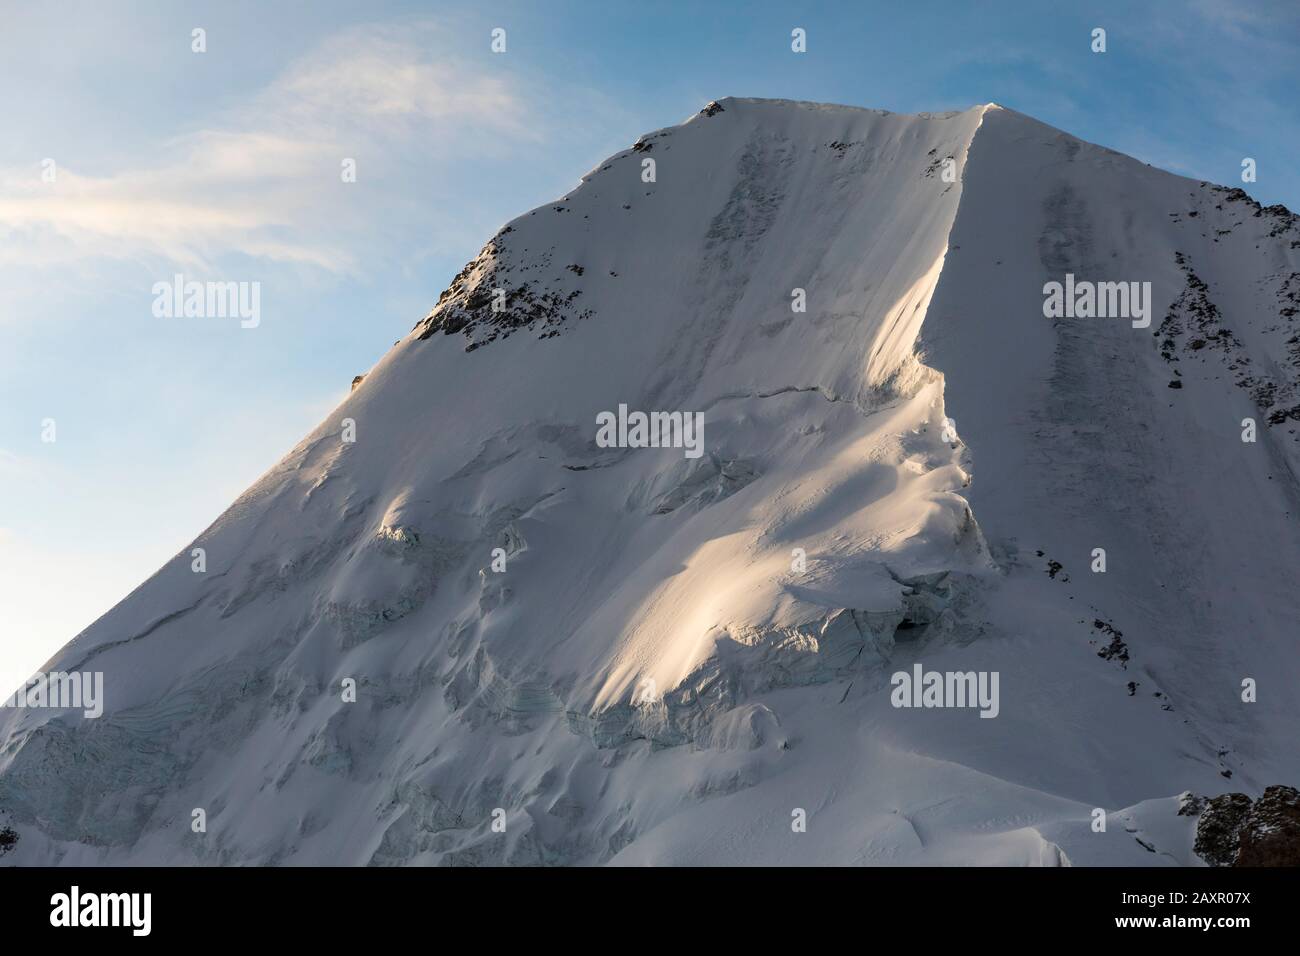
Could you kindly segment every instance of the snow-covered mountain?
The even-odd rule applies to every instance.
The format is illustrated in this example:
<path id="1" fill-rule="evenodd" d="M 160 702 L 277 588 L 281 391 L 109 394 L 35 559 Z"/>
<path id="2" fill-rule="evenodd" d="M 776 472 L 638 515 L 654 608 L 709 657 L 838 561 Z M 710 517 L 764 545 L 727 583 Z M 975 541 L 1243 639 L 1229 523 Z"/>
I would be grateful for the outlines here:
<path id="1" fill-rule="evenodd" d="M 662 864 L 1199 864 L 1183 791 L 1209 796 L 1299 782 L 1300 572 L 1300 221 L 1280 206 L 1262 209 L 1243 192 L 1170 175 L 991 104 L 958 113 L 914 116 L 786 101 L 726 99 L 600 163 L 571 194 L 508 223 L 335 412 L 199 537 L 205 571 L 187 549 L 60 652 L 45 671 L 104 673 L 103 716 L 50 708 L 0 710 L 0 816 L 20 837 L 6 863 Z M 1136 282 L 1130 317 L 1046 317 L 1046 283 Z M 601 424 L 641 410 L 703 423 L 694 447 L 610 447 Z M 985 707 L 900 707 L 917 672 L 978 674 Z M 1149 327 L 1136 307 L 1149 282 Z"/>

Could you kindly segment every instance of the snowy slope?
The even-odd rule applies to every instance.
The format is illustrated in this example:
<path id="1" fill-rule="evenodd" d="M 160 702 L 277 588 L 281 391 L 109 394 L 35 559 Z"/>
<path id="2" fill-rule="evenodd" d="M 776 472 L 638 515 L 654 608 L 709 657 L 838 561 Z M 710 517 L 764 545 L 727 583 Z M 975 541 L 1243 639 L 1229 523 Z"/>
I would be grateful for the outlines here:
<path id="1" fill-rule="evenodd" d="M 189 548 L 58 654 L 45 669 L 104 671 L 105 716 L 50 710 L 0 710 L 0 814 L 19 831 L 18 863 L 818 863 L 1197 864 L 1176 794 L 1249 790 L 1300 779 L 1296 654 L 1297 354 L 1294 308 L 1300 295 L 1300 228 L 1285 210 L 1260 210 L 1245 196 L 1152 169 L 992 105 L 953 114 L 912 116 L 806 103 L 727 99 L 603 162 L 570 194 L 508 224 L 337 410 L 198 538 L 208 570 L 193 573 Z M 1042 284 L 1065 275 L 1153 282 L 1154 321 L 1044 318 Z M 892 707 L 890 675 L 923 668 L 1000 674 L 1000 712 Z M 702 412 L 705 454 L 597 446 L 597 415 L 619 409 Z M 1107 550 L 1107 573 L 1088 571 L 1094 547 Z M 1112 814 L 1105 834 L 1090 829 L 1094 807 Z M 1259 420 L 1259 441 L 1240 441 L 1246 416 Z M 1258 703 L 1240 701 L 1245 677 L 1259 682 Z M 791 311 L 793 289 L 805 290 L 807 312 Z M 192 832 L 193 809 L 206 811 L 207 832 Z"/>

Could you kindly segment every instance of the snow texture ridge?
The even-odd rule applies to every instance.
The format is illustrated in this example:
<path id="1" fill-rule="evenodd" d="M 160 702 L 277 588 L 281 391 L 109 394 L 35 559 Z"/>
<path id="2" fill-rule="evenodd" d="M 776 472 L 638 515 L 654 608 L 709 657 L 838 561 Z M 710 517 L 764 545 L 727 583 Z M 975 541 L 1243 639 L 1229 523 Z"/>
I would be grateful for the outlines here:
<path id="1" fill-rule="evenodd" d="M 345 401 L 193 543 L 207 552 L 207 572 L 192 572 L 189 547 L 64 648 L 45 669 L 104 672 L 105 716 L 33 709 L 0 711 L 0 809 L 20 836 L 5 862 L 115 864 L 1197 864 L 1194 817 L 1179 814 L 1181 792 L 1215 794 L 1300 781 L 1295 687 L 1300 449 L 1300 223 L 1281 207 L 1261 208 L 1242 192 L 1167 174 L 994 105 L 918 117 L 823 104 L 725 98 L 678 126 L 652 132 L 590 171 L 570 194 L 507 223 Z M 1150 281 L 1156 314 L 1148 329 L 1121 319 L 1046 319 L 1042 286 L 1067 274 L 1099 281 Z M 1000 713 L 893 707 L 891 673 L 927 669 L 1000 674 Z M 620 407 L 703 414 L 704 453 L 597 445 L 596 416 Z M 1258 419 L 1258 441 L 1241 441 L 1244 418 Z M 1242 680 L 1258 682 L 1258 702 L 1242 703 Z M 1093 832 L 1095 807 L 1113 817 L 1106 832 Z M 1102 547 L 1106 573 L 1088 567 Z"/>

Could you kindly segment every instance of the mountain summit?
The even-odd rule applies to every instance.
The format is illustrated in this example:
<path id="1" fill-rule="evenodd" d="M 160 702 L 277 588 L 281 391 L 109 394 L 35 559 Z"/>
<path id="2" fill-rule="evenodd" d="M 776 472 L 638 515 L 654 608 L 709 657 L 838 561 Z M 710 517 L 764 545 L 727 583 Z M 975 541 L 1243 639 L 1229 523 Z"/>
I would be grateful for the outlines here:
<path id="1" fill-rule="evenodd" d="M 1298 782 L 1300 566 L 1300 220 L 1235 190 L 1174 176 L 994 105 L 917 117 L 812 103 L 727 98 L 601 162 L 572 192 L 507 224 L 337 409 L 192 544 L 45 665 L 47 673 L 102 673 L 102 716 L 39 705 L 0 711 L 0 817 L 19 837 L 6 862 L 101 864 L 717 864 L 1198 864 L 1191 798 Z"/>

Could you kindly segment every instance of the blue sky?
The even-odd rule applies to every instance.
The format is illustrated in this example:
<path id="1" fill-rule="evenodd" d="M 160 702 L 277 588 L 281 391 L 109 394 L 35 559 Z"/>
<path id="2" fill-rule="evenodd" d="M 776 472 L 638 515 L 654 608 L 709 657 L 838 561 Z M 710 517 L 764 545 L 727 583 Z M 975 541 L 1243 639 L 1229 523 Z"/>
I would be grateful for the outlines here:
<path id="1" fill-rule="evenodd" d="M 1299 208 L 1300 5 L 1288 2 L 1014 3 L 591 3 L 215 2 L 114 2 L 5 5 L 0 41 L 0 524 L 0 684 L 13 685 L 184 546 L 347 393 L 349 383 L 422 317 L 461 266 L 503 222 L 570 189 L 584 172 L 644 132 L 681 121 L 711 99 L 734 95 L 830 101 L 908 112 L 957 109 L 992 101 L 1181 174 L 1237 185 L 1243 156 L 1258 161 L 1254 197 Z M 179 272 L 189 278 L 261 283 L 261 324 L 245 330 L 233 319 L 162 319 L 152 315 L 152 285 Z M 1092 28 L 1107 29 L 1107 53 L 1090 52 Z M 807 30 L 807 54 L 789 49 L 794 27 Z M 506 29 L 506 53 L 490 52 L 490 31 Z M 344 157 L 357 160 L 357 182 L 340 181 Z M 193 28 L 206 30 L 206 53 L 191 51 Z M 55 442 L 40 441 L 46 419 L 55 421 Z M 41 178 L 47 158 L 56 164 L 53 183 Z M 428 409 L 428 427 L 449 410 Z"/>

